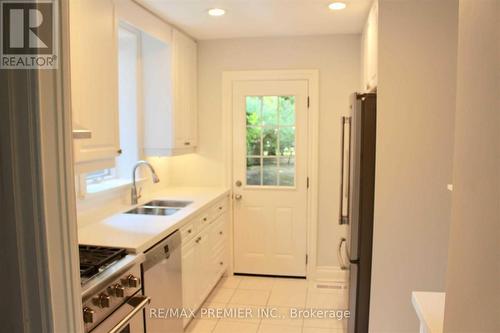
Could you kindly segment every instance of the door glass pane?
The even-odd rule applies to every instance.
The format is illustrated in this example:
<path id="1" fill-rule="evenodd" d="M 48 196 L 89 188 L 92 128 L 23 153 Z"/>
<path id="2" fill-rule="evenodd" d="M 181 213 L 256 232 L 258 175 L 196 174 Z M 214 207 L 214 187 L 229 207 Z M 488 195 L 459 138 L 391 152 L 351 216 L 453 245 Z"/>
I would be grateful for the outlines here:
<path id="1" fill-rule="evenodd" d="M 295 156 L 295 127 L 284 127 L 279 129 L 279 151 L 281 156 Z"/>
<path id="2" fill-rule="evenodd" d="M 295 159 L 292 155 L 288 157 L 281 157 L 279 161 L 279 185 L 282 186 L 294 186 L 295 170 Z"/>
<path id="3" fill-rule="evenodd" d="M 260 125 L 261 120 L 262 98 L 259 96 L 247 96 L 246 99 L 246 121 L 247 125 L 258 126 Z"/>
<path id="4" fill-rule="evenodd" d="M 278 148 L 277 145 L 277 139 L 278 129 L 276 128 L 265 128 L 263 132 L 263 156 L 276 156 Z"/>
<path id="5" fill-rule="evenodd" d="M 279 99 L 279 122 L 280 126 L 290 126 L 295 125 L 295 96 L 280 96 Z"/>
<path id="6" fill-rule="evenodd" d="M 262 132 L 262 128 L 260 127 L 252 127 L 248 126 L 247 129 L 246 137 L 247 147 L 247 156 L 260 156 L 261 154 L 261 146 Z"/>
<path id="7" fill-rule="evenodd" d="M 278 121 L 278 97 L 276 96 L 263 96 L 263 106 L 262 115 L 263 125 L 266 126 L 276 126 Z"/>
<path id="8" fill-rule="evenodd" d="M 261 159 L 259 158 L 247 158 L 247 172 L 246 170 L 247 178 L 247 185 L 261 185 Z"/>
<path id="9" fill-rule="evenodd" d="M 295 185 L 295 140 L 296 136 L 295 119 L 295 96 L 247 96 L 245 101 L 246 111 L 246 173 L 247 185 L 254 186 L 279 186 L 290 187 Z"/>
<path id="10" fill-rule="evenodd" d="M 270 186 L 274 186 L 278 184 L 277 162 L 277 158 L 264 158 L 263 161 L 263 185 Z"/>

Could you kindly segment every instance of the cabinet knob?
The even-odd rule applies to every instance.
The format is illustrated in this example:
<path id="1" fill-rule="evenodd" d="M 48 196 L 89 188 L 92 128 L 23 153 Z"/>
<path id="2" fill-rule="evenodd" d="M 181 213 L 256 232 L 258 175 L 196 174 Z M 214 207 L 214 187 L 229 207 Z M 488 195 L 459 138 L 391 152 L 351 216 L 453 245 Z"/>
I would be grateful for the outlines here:
<path id="1" fill-rule="evenodd" d="M 105 294 L 101 294 L 98 299 L 98 303 L 99 307 L 103 308 L 107 308 L 110 307 L 110 296 Z"/>
<path id="2" fill-rule="evenodd" d="M 197 243 L 199 243 L 201 241 L 202 237 L 201 236 L 199 237 L 194 241 Z"/>
<path id="3" fill-rule="evenodd" d="M 218 233 L 221 235 L 223 235 L 223 232 L 221 231 Z"/>
<path id="4" fill-rule="evenodd" d="M 219 264 L 222 266 L 224 263 L 221 261 Z"/>
<path id="5" fill-rule="evenodd" d="M 94 316 L 95 312 L 93 309 L 86 307 L 83 310 L 83 317 L 84 323 L 93 323 L 94 321 Z"/>
<path id="6" fill-rule="evenodd" d="M 191 229 L 187 229 L 189 230 L 187 231 L 189 234 L 193 232 L 192 231 Z"/>
<path id="7" fill-rule="evenodd" d="M 117 153 L 120 155 L 124 152 L 122 151 L 124 150 L 120 149 L 116 151 L 118 152 Z"/>
<path id="8" fill-rule="evenodd" d="M 113 288 L 115 296 L 121 298 L 125 296 L 125 288 L 121 285 L 119 284 L 115 284 Z"/>
<path id="9" fill-rule="evenodd" d="M 136 277 L 132 275 L 130 275 L 127 277 L 127 281 L 128 287 L 132 288 L 136 288 L 138 287 L 140 282 L 139 278 Z"/>

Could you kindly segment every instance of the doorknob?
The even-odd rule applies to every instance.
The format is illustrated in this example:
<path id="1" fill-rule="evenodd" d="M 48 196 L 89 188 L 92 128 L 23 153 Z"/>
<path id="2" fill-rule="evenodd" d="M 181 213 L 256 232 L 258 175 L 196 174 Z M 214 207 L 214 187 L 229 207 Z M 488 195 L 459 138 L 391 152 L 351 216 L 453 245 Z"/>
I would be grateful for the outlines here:
<path id="1" fill-rule="evenodd" d="M 236 200 L 241 200 L 242 199 L 242 195 L 240 194 L 235 194 L 234 197 Z"/>

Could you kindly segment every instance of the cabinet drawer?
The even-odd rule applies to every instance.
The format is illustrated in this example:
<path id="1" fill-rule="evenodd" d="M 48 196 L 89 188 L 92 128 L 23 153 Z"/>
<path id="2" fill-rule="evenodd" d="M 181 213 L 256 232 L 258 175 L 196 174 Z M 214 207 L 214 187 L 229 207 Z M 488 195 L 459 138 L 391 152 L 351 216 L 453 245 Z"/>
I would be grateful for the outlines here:
<path id="1" fill-rule="evenodd" d="M 213 232 L 218 235 L 221 236 L 226 236 L 227 232 L 227 227 L 226 218 L 222 216 L 221 217 L 215 220 L 213 226 Z"/>
<path id="2" fill-rule="evenodd" d="M 202 230 L 212 222 L 212 219 L 210 215 L 210 209 L 207 209 L 201 213 L 196 219 L 196 220 L 198 224 L 200 232 Z"/>
<path id="3" fill-rule="evenodd" d="M 217 250 L 215 257 L 214 255 L 214 259 L 215 269 L 218 273 L 219 272 L 227 267 L 227 250 L 225 246 L 224 246 Z"/>
<path id="4" fill-rule="evenodd" d="M 184 245 L 188 242 L 193 238 L 197 231 L 197 222 L 198 221 L 194 220 L 180 228 L 181 239 Z"/>
<path id="5" fill-rule="evenodd" d="M 211 211 L 210 214 L 212 218 L 214 218 L 223 213 L 227 211 L 228 207 L 228 201 L 226 197 L 224 197 L 224 198 L 220 200 L 215 204 L 211 207 Z"/>
<path id="6" fill-rule="evenodd" d="M 222 232 L 217 232 L 216 234 L 214 233 L 212 237 L 213 237 L 213 245 L 214 253 L 216 253 L 216 250 L 224 246 L 225 248 L 227 241 L 226 235 Z"/>

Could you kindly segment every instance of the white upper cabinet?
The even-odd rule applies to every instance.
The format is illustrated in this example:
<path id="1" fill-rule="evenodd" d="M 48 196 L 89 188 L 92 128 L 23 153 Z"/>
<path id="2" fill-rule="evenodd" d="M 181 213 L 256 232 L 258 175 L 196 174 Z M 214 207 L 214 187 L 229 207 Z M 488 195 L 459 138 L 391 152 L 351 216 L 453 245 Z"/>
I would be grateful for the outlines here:
<path id="1" fill-rule="evenodd" d="M 173 30 L 173 68 L 174 114 L 176 131 L 175 136 L 175 148 L 183 148 L 196 147 L 197 143 L 197 45 L 195 41 L 177 30 Z"/>
<path id="2" fill-rule="evenodd" d="M 362 48 L 363 70 L 363 75 L 362 82 L 364 91 L 373 91 L 377 86 L 378 80 L 377 76 L 378 56 L 378 1 L 374 1 L 373 5 L 371 6 L 363 32 L 362 37 Z"/>
<path id="3" fill-rule="evenodd" d="M 131 0 L 71 0 L 70 5 L 70 22 L 71 82 L 72 107 L 74 127 L 91 130 L 91 139 L 74 140 L 74 155 L 77 173 L 85 173 L 115 167 L 116 156 L 130 147 L 120 147 L 119 93 L 120 79 L 118 62 L 119 54 L 118 29 L 125 25 L 137 33 L 141 47 L 138 57 L 141 68 L 137 73 L 137 124 L 140 129 L 132 134 L 139 137 L 141 156 L 168 156 L 194 152 L 197 144 L 197 43 L 188 36 L 176 30 Z"/>
<path id="4" fill-rule="evenodd" d="M 118 77 L 116 29 L 114 15 L 114 2 L 110 0 L 72 0 L 70 4 L 70 45 L 72 110 L 74 126 L 90 130 L 93 136 L 89 139 L 74 140 L 74 157 L 77 169 L 87 172 L 114 166 L 115 158 L 120 153 L 118 110 Z"/>
<path id="5" fill-rule="evenodd" d="M 145 100 L 144 133 L 144 153 L 148 156 L 166 156 L 190 153 L 194 152 L 197 142 L 197 43 L 189 37 L 174 29 L 172 35 L 172 46 L 162 45 L 159 41 L 143 36 L 143 64 L 144 68 L 143 72 L 145 85 L 144 96 Z M 165 63 L 159 63 L 160 58 Z"/>

